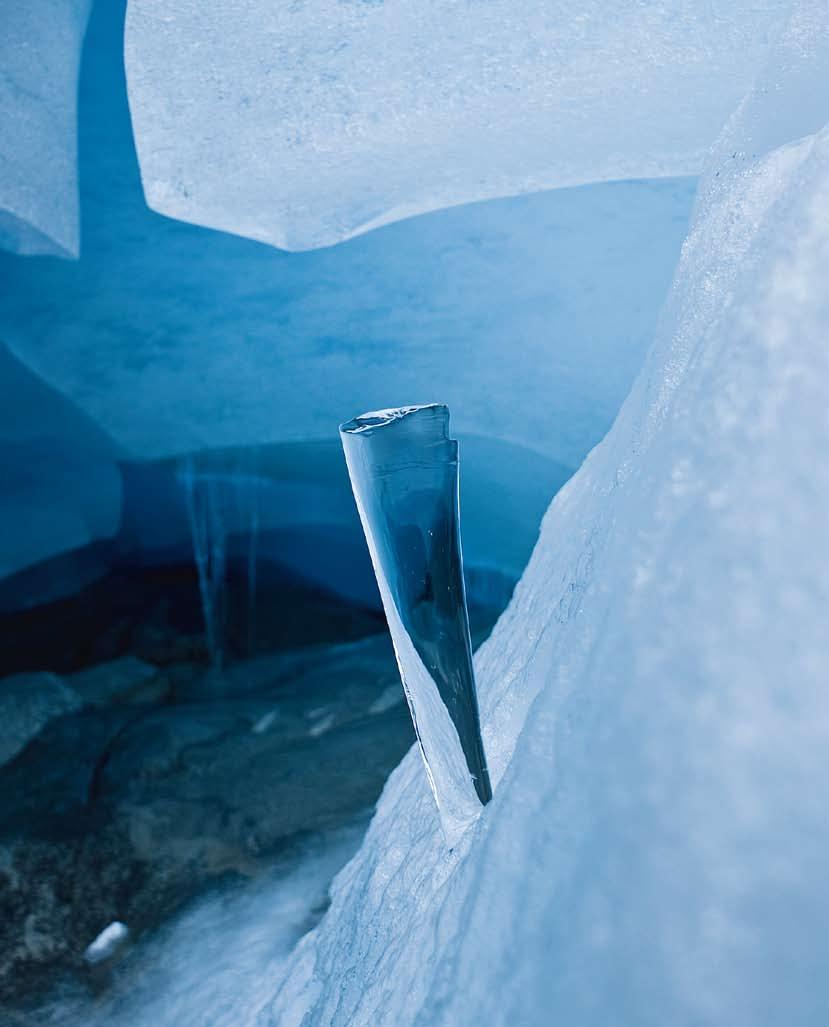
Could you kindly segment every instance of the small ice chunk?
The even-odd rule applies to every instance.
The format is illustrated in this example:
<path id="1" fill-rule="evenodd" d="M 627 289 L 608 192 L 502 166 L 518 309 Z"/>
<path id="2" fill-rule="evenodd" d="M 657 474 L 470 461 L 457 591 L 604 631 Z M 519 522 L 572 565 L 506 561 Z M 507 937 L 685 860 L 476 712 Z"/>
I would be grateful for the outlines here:
<path id="1" fill-rule="evenodd" d="M 125 942 L 129 934 L 129 928 L 122 921 L 115 921 L 105 927 L 87 948 L 84 953 L 84 958 L 87 963 L 94 965 L 112 957 Z"/>

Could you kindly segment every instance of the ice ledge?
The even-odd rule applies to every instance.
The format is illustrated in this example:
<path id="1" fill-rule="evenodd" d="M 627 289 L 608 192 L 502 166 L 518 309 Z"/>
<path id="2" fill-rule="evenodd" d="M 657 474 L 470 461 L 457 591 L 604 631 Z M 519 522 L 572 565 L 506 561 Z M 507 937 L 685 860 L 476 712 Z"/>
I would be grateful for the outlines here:
<path id="1" fill-rule="evenodd" d="M 703 5 L 690 0 L 632 6 L 596 0 L 581 4 L 576 18 L 567 0 L 495 1 L 471 6 L 436 0 L 359 3 L 313 0 L 300 4 L 275 4 L 257 0 L 235 5 L 181 0 L 129 0 L 125 40 L 128 92 L 147 203 L 162 214 L 294 250 L 328 246 L 399 219 L 464 203 L 598 181 L 695 174 L 723 122 L 750 83 L 785 13 L 786 4 L 719 0 Z"/>

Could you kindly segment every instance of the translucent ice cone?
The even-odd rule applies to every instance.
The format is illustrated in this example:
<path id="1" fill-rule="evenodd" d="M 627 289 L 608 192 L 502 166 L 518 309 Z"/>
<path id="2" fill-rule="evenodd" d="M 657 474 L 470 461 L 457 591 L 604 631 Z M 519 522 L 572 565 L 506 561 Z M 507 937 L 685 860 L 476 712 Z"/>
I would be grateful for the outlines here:
<path id="1" fill-rule="evenodd" d="M 350 477 L 395 648 L 399 669 L 428 775 L 448 842 L 452 844 L 492 795 L 480 730 L 464 584 L 459 524 L 458 473 L 458 442 L 448 437 L 449 408 L 436 404 L 385 410 L 362 415 L 341 426 L 340 431 Z"/>

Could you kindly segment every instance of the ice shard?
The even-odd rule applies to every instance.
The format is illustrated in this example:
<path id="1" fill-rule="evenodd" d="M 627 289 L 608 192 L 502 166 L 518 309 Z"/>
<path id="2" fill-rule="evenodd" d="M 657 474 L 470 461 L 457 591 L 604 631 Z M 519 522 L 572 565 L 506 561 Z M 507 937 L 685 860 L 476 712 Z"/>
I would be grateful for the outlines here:
<path id="1" fill-rule="evenodd" d="M 458 442 L 448 437 L 449 409 L 443 404 L 397 408 L 364 414 L 339 427 L 351 482 L 391 632 L 403 685 L 445 834 L 450 845 L 492 796 L 480 729 L 464 583 L 459 522 Z"/>

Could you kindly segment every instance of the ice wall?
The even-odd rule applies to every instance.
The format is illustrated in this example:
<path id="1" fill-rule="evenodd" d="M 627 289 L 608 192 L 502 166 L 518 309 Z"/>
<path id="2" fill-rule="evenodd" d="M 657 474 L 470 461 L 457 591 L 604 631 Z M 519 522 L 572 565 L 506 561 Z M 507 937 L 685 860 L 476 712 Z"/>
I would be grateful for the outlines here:
<path id="1" fill-rule="evenodd" d="M 76 258 L 79 248 L 79 214 L 76 149 L 76 108 L 78 75 L 83 38 L 92 0 L 4 0 L 0 17 L 0 213 L 0 247 L 22 254 L 42 254 Z"/>
<path id="2" fill-rule="evenodd" d="M 128 189 L 130 164 L 107 197 L 97 180 L 98 158 L 93 150 L 85 160 L 85 242 L 80 264 L 29 262 L 0 257 L 0 333 L 29 366 L 82 407 L 136 458 L 158 458 L 190 450 L 313 439 L 336 440 L 337 423 L 355 410 L 382 408 L 390 403 L 442 401 L 451 404 L 459 437 L 491 435 L 572 468 L 607 430 L 641 362 L 685 232 L 695 187 L 693 180 L 618 183 L 467 206 L 398 224 L 332 249 L 295 256 L 157 217 Z M 88 117 L 104 125 L 111 112 L 98 97 L 109 85 L 103 78 Z"/>
<path id="3" fill-rule="evenodd" d="M 121 514 L 121 477 L 116 463 L 117 447 L 105 434 L 61 395 L 41 381 L 0 343 L 0 579 L 55 555 L 116 534 Z"/>
<path id="4" fill-rule="evenodd" d="M 603 180 L 695 174 L 728 113 L 743 94 L 787 5 L 779 0 L 674 0 L 632 5 L 624 0 L 588 0 L 575 7 L 564 0 L 491 0 L 487 3 L 313 0 L 301 3 L 193 3 L 188 0 L 129 0 L 125 47 L 132 114 L 147 203 L 164 214 L 296 250 L 328 245 L 400 218 L 469 201 Z"/>
<path id="5" fill-rule="evenodd" d="M 829 290 L 829 129 L 814 130 L 829 117 L 826 12 L 802 6 L 770 72 L 730 123 L 712 164 L 656 343 L 613 429 L 550 507 L 534 555 L 512 603 L 477 660 L 485 735 L 496 795 L 459 851 L 444 850 L 417 755 L 411 752 L 390 780 L 362 850 L 336 881 L 332 906 L 320 928 L 300 945 L 270 1013 L 272 1024 L 607 1025 L 823 1025 L 829 1015 L 829 987 L 826 982 L 829 830 L 824 798 L 829 782 L 829 640 L 825 623 L 829 592 L 829 349 Z"/>

